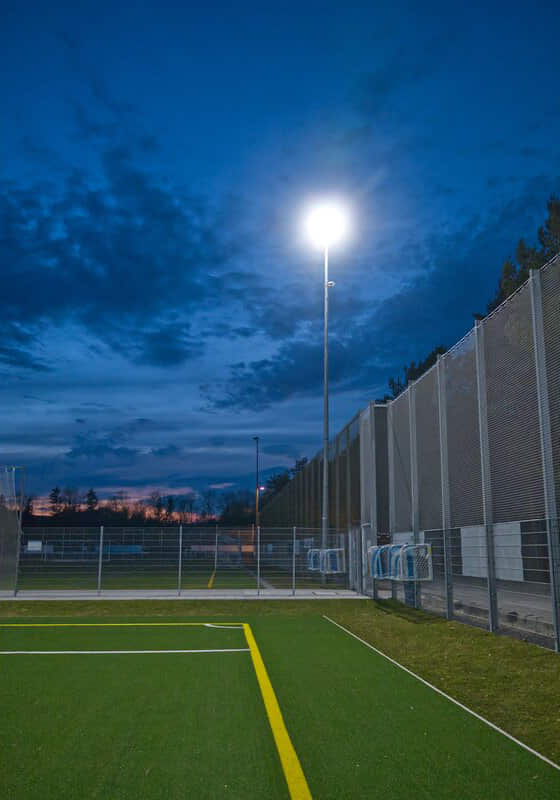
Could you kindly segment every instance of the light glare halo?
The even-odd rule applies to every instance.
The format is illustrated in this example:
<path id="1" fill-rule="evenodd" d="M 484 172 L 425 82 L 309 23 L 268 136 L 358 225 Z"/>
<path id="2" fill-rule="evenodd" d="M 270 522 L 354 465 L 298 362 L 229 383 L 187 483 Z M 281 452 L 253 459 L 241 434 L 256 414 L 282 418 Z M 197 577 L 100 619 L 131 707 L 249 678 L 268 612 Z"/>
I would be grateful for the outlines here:
<path id="1" fill-rule="evenodd" d="M 304 226 L 307 237 L 313 245 L 318 248 L 330 247 L 345 238 L 349 229 L 349 217 L 347 211 L 340 203 L 333 201 L 322 201 L 311 206 L 305 215 Z"/>

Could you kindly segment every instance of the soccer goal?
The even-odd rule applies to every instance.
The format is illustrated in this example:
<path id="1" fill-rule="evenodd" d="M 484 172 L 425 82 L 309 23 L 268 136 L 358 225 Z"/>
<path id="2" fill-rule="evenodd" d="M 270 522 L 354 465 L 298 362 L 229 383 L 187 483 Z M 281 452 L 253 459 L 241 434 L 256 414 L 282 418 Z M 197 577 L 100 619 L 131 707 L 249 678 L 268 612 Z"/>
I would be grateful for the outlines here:
<path id="1" fill-rule="evenodd" d="M 340 574 L 345 572 L 345 552 L 343 548 L 332 548 L 330 549 L 324 549 L 320 551 L 320 572 L 323 574 Z"/>
<path id="2" fill-rule="evenodd" d="M 340 574 L 346 572 L 346 565 L 345 552 L 343 548 L 328 548 L 326 549 L 312 548 L 307 551 L 307 567 L 309 571 L 318 572 L 322 574 Z"/>
<path id="3" fill-rule="evenodd" d="M 309 571 L 320 572 L 320 564 L 321 550 L 316 548 L 310 548 L 307 552 L 307 567 Z"/>
<path id="4" fill-rule="evenodd" d="M 368 563 L 370 575 L 376 580 L 411 581 L 429 581 L 433 579 L 432 553 L 431 544 L 406 544 L 402 545 L 393 545 L 373 546 L 368 549 Z"/>

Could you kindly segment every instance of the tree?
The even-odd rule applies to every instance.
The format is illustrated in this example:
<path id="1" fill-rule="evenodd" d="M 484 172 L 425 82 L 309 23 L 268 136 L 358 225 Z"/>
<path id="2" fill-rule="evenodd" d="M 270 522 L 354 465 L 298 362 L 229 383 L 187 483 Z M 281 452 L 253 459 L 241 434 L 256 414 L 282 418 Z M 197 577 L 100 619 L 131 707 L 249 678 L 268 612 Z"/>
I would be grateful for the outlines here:
<path id="1" fill-rule="evenodd" d="M 23 510 L 23 517 L 28 520 L 33 517 L 34 511 L 34 496 L 27 496 L 25 504 Z"/>
<path id="2" fill-rule="evenodd" d="M 216 495 L 215 490 L 209 488 L 202 492 L 201 501 L 201 505 L 202 515 L 207 518 L 214 516 L 216 505 Z"/>
<path id="3" fill-rule="evenodd" d="M 94 489 L 90 488 L 87 493 L 86 498 L 86 503 L 87 511 L 91 513 L 95 512 L 98 506 L 98 497 Z"/>
<path id="4" fill-rule="evenodd" d="M 275 474 L 269 477 L 266 482 L 266 492 L 273 496 L 282 490 L 290 480 L 290 474 L 287 469 L 283 472 Z"/>
<path id="5" fill-rule="evenodd" d="M 150 493 L 149 498 L 149 504 L 152 508 L 156 519 L 160 522 L 164 506 L 162 497 L 160 492 L 157 490 Z"/>
<path id="6" fill-rule="evenodd" d="M 196 494 L 193 492 L 187 497 L 186 501 L 186 505 L 187 521 L 192 524 L 195 511 Z"/>
<path id="7" fill-rule="evenodd" d="M 295 464 L 290 470 L 291 476 L 293 477 L 303 469 L 308 462 L 307 456 L 299 459 L 296 459 Z"/>
<path id="8" fill-rule="evenodd" d="M 63 504 L 63 512 L 70 513 L 74 513 L 77 509 L 80 500 L 78 488 L 70 487 L 66 487 L 61 494 L 61 500 Z"/>
<path id="9" fill-rule="evenodd" d="M 517 264 L 511 259 L 506 260 L 502 268 L 496 293 L 488 305 L 487 309 L 489 313 L 497 307 L 524 283 L 528 278 L 531 270 L 538 269 L 557 254 L 560 250 L 560 199 L 552 195 L 547 204 L 548 216 L 544 225 L 538 229 L 538 248 L 527 245 L 523 239 L 520 240 L 516 249 L 516 258 Z"/>
<path id="10" fill-rule="evenodd" d="M 166 516 L 168 520 L 172 519 L 172 516 L 174 511 L 175 505 L 175 501 L 173 496 L 169 495 L 167 498 L 166 509 Z"/>
<path id="11" fill-rule="evenodd" d="M 443 345 L 439 345 L 428 354 L 425 359 L 418 362 L 412 361 L 409 365 L 405 365 L 403 369 L 404 373 L 404 381 L 399 377 L 395 378 L 391 377 L 388 383 L 392 396 L 387 399 L 393 399 L 399 396 L 404 390 L 409 382 L 417 380 L 437 362 L 438 355 L 443 355 L 447 349 Z"/>
<path id="12" fill-rule="evenodd" d="M 50 491 L 49 498 L 50 512 L 52 516 L 58 515 L 62 509 L 61 494 L 59 487 L 56 487 Z"/>
<path id="13" fill-rule="evenodd" d="M 220 516 L 220 522 L 225 525 L 231 525 L 248 526 L 254 519 L 254 499 L 253 492 L 246 490 L 240 490 L 236 492 L 228 492 L 223 495 L 223 504 Z"/>

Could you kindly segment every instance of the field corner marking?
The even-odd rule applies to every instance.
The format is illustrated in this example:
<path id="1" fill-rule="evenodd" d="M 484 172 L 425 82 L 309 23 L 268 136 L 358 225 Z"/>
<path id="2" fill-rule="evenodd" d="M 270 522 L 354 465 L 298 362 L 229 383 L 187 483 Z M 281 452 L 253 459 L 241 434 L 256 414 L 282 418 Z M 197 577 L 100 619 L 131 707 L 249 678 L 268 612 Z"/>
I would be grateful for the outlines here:
<path id="1" fill-rule="evenodd" d="M 560 766 L 542 754 L 535 750 L 484 717 L 460 702 L 400 663 L 354 633 L 326 615 L 323 615 L 323 618 L 387 660 L 460 708 L 512 741 L 556 770 L 560 771 Z"/>
<path id="2" fill-rule="evenodd" d="M 256 641 L 249 624 L 244 622 L 243 627 L 259 686 L 286 780 L 291 800 L 312 800 L 312 798 L 306 778 L 286 727 L 281 710 Z"/>

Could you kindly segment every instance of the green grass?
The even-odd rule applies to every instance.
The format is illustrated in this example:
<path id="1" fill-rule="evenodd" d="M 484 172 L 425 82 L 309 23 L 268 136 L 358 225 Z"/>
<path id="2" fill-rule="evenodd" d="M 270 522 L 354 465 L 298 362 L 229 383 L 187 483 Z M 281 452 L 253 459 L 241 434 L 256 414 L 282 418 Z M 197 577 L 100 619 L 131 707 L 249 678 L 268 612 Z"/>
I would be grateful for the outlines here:
<path id="1" fill-rule="evenodd" d="M 1 603 L 0 612 L 3 622 L 57 619 L 67 621 L 211 620 L 250 621 L 314 798 L 322 800 L 380 796 L 390 798 L 483 798 L 539 800 L 557 798 L 560 774 L 322 619 L 325 613 L 553 760 L 560 761 L 560 718 L 558 693 L 560 660 L 556 654 L 528 644 L 500 637 L 388 603 L 332 601 L 146 601 Z M 227 655 L 79 656 L 2 657 L 0 691 L 3 719 L 0 733 L 1 773 L 10 776 L 13 800 L 59 797 L 196 797 L 273 798 L 287 795 L 248 653 Z M 47 649 L 149 649 L 199 646 L 238 647 L 240 632 L 191 628 L 132 628 L 1 629 L 2 649 L 42 649 L 47 641 L 58 645 Z"/>
<path id="2" fill-rule="evenodd" d="M 3 724 L 0 732 L 3 796 L 16 799 L 40 798 L 44 800 L 91 798 L 174 798 L 257 797 L 286 798 L 282 773 L 251 663 L 246 653 L 213 654 L 26 656 L 4 657 L 2 664 Z M 73 648 L 134 649 L 202 647 L 244 647 L 239 631 L 187 631 L 121 629 L 37 630 L 12 635 L 8 644 L 59 649 Z"/>
<path id="3" fill-rule="evenodd" d="M 93 562 L 86 565 L 71 562 L 65 563 L 44 561 L 38 566 L 24 568 L 19 576 L 18 587 L 20 591 L 45 590 L 95 590 L 97 586 L 97 569 Z M 166 565 L 159 563 L 139 562 L 133 564 L 115 561 L 103 563 L 102 590 L 133 589 L 153 589 L 172 590 L 178 587 L 178 565 L 173 563 Z M 256 565 L 253 570 L 242 564 L 229 567 L 219 565 L 213 585 L 213 589 L 256 589 L 257 582 Z M 181 585 L 182 590 L 208 588 L 208 582 L 214 570 L 214 560 L 184 562 Z M 264 564 L 261 570 L 262 588 L 292 589 L 292 572 Z M 316 588 L 321 585 L 321 577 L 299 572 L 296 576 L 296 587 L 300 589 Z"/>

